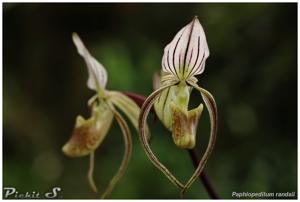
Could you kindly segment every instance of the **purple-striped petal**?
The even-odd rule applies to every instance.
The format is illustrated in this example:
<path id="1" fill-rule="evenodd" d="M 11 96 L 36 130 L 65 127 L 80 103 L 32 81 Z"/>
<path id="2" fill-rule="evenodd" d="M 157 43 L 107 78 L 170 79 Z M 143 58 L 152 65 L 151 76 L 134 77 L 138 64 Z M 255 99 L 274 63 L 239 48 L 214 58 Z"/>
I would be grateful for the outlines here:
<path id="1" fill-rule="evenodd" d="M 89 89 L 96 90 L 100 87 L 100 88 L 105 89 L 105 88 L 107 81 L 107 73 L 105 69 L 102 64 L 99 63 L 89 52 L 80 38 L 76 33 L 73 33 L 72 37 L 75 45 L 79 54 L 83 57 L 86 63 L 88 70 L 89 77 L 88 78 L 87 85 Z"/>
<path id="2" fill-rule="evenodd" d="M 209 55 L 209 51 L 204 31 L 197 17 L 195 17 L 192 22 L 187 25 L 180 30 L 176 35 L 172 41 L 165 47 L 162 62 L 162 68 L 164 72 L 170 73 L 177 77 L 180 80 L 189 78 L 195 75 L 201 74 L 204 70 L 205 62 Z"/>

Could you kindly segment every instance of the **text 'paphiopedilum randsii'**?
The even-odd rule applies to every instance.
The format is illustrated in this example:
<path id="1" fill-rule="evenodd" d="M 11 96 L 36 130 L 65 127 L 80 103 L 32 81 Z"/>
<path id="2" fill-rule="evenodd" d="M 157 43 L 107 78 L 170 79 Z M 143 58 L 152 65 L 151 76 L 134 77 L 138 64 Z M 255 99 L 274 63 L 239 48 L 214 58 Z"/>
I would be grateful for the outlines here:
<path id="1" fill-rule="evenodd" d="M 191 22 L 180 30 L 169 44 L 165 47 L 162 62 L 162 67 L 160 83 L 160 87 L 150 94 L 142 106 L 139 121 L 139 136 L 143 147 L 148 157 L 155 166 L 164 173 L 169 180 L 181 190 L 181 193 L 185 193 L 195 180 L 201 173 L 213 149 L 216 138 L 217 128 L 217 107 L 213 96 L 206 90 L 197 85 L 198 80 L 195 76 L 203 73 L 206 59 L 209 55 L 209 51 L 204 31 L 197 17 L 195 17 Z M 174 142 L 179 148 L 186 149 L 191 149 L 195 147 L 196 143 L 196 132 L 198 121 L 203 109 L 202 103 L 196 108 L 189 110 L 188 107 L 191 91 L 195 89 L 199 91 L 208 110 L 210 118 L 210 136 L 207 148 L 200 161 L 197 168 L 188 181 L 184 184 L 179 181 L 157 158 L 151 149 L 147 138 L 146 121 L 150 110 L 153 105 L 156 113 L 158 117 L 165 127 L 172 132 L 172 137 Z"/>
<path id="2" fill-rule="evenodd" d="M 107 77 L 107 73 L 105 69 L 89 52 L 77 34 L 73 33 L 73 40 L 78 52 L 83 58 L 87 66 L 89 76 L 87 83 L 88 88 L 95 91 L 96 93 L 88 102 L 88 104 L 91 109 L 91 118 L 85 119 L 81 116 L 77 117 L 74 130 L 70 139 L 63 147 L 63 151 L 67 156 L 74 157 L 80 157 L 90 155 L 90 167 L 88 173 L 88 179 L 93 191 L 97 192 L 97 188 L 93 179 L 94 161 L 95 151 L 105 138 L 112 124 L 113 119 L 114 117 L 121 128 L 123 135 L 125 150 L 121 164 L 118 170 L 109 183 L 107 187 L 101 196 L 103 198 L 109 195 L 118 180 L 123 176 L 128 164 L 131 154 L 132 147 L 130 131 L 127 124 L 118 110 L 121 110 L 128 118 L 137 130 L 138 126 L 138 117 L 141 109 L 136 105 L 137 104 L 125 95 L 117 91 L 110 91 L 106 89 Z M 147 129 L 146 133 L 149 134 Z"/>

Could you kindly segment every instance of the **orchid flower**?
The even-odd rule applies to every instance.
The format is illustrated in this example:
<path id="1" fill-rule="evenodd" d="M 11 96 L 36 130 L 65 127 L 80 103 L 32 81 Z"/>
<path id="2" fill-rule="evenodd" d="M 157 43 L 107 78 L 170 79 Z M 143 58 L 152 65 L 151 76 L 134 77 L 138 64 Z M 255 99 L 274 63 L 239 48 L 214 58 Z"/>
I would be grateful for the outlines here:
<path id="1" fill-rule="evenodd" d="M 124 113 L 132 123 L 137 130 L 138 126 L 138 117 L 141 109 L 127 96 L 117 91 L 110 91 L 106 89 L 107 77 L 107 73 L 105 69 L 89 52 L 77 34 L 73 32 L 73 40 L 78 52 L 84 59 L 88 70 L 88 79 L 87 84 L 88 88 L 95 91 L 96 93 L 88 102 L 88 104 L 91 109 L 91 118 L 85 119 L 80 116 L 77 117 L 74 130 L 70 139 L 62 148 L 65 155 L 72 157 L 80 157 L 90 155 L 90 167 L 88 173 L 88 180 L 93 191 L 97 192 L 97 188 L 93 179 L 95 151 L 105 138 L 112 124 L 113 118 L 115 118 L 121 129 L 123 135 L 125 150 L 121 164 L 115 175 L 113 176 L 101 197 L 104 198 L 109 195 L 118 180 L 123 176 L 128 164 L 131 154 L 132 144 L 130 131 L 127 124 L 121 114 L 116 110 L 119 109 Z M 146 133 L 149 134 L 147 129 Z"/>
<path id="2" fill-rule="evenodd" d="M 139 119 L 139 136 L 143 147 L 148 157 L 155 166 L 176 186 L 180 189 L 183 195 L 201 173 L 213 149 L 216 138 L 217 128 L 217 108 L 216 103 L 212 95 L 206 90 L 200 87 L 197 83 L 198 81 L 195 76 L 204 72 L 205 62 L 209 55 L 209 51 L 204 31 L 197 17 L 195 17 L 192 21 L 178 32 L 172 41 L 165 47 L 162 62 L 162 67 L 160 85 L 158 89 L 148 96 L 141 109 L 141 113 Z M 203 109 L 202 104 L 195 108 L 190 110 L 188 109 L 190 94 L 193 89 L 199 91 L 209 112 L 211 129 L 210 130 L 210 136 L 207 148 L 197 168 L 189 180 L 184 184 L 179 181 L 157 158 L 151 149 L 147 140 L 146 129 L 145 124 L 150 110 L 153 105 L 156 113 L 159 119 L 168 130 L 172 132 L 172 137 L 174 142 L 179 148 L 186 149 L 191 149 L 195 147 L 196 143 L 196 132 L 198 121 Z"/>

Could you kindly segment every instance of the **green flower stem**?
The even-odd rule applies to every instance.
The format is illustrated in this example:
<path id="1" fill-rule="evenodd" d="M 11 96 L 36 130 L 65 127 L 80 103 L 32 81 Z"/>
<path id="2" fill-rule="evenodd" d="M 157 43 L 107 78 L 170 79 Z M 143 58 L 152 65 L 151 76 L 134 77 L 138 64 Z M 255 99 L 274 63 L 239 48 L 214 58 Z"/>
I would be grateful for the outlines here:
<path id="1" fill-rule="evenodd" d="M 140 108 L 136 103 L 136 102 L 131 99 L 127 96 L 120 92 L 116 91 L 110 91 L 109 94 L 109 99 L 112 104 L 118 109 L 124 113 L 128 118 L 136 129 L 138 132 L 138 120 L 140 112 Z M 150 134 L 148 126 L 146 124 L 146 134 L 149 141 L 150 139 Z"/>

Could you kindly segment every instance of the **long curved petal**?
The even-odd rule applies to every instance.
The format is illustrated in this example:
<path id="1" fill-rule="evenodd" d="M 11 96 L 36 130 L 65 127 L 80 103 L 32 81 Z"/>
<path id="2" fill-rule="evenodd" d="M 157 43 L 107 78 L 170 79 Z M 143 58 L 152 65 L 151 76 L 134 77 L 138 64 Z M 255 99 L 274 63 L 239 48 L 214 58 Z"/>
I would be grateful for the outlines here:
<path id="1" fill-rule="evenodd" d="M 210 131 L 210 136 L 207 148 L 204 154 L 199 163 L 197 168 L 192 176 L 189 180 L 185 185 L 181 192 L 182 192 L 183 195 L 190 187 L 194 181 L 198 178 L 202 171 L 209 157 L 213 150 L 217 135 L 217 127 L 218 123 L 217 110 L 217 106 L 215 101 L 212 95 L 206 90 L 198 86 L 197 84 L 193 83 L 188 83 L 191 85 L 201 93 L 202 97 L 207 108 L 209 113 L 210 119 L 211 128 Z"/>
<path id="2" fill-rule="evenodd" d="M 182 190 L 184 187 L 181 182 L 179 182 L 175 176 L 157 159 L 155 155 L 152 151 L 147 140 L 147 137 L 145 133 L 145 128 L 146 120 L 150 110 L 154 103 L 156 99 L 164 89 L 171 87 L 175 83 L 169 83 L 171 84 L 162 87 L 152 93 L 146 100 L 143 105 L 141 109 L 141 112 L 139 118 L 139 138 L 146 153 L 151 162 L 162 172 L 163 172 L 168 179 L 177 187 Z"/>
<path id="3" fill-rule="evenodd" d="M 130 131 L 125 121 L 119 112 L 114 109 L 113 105 L 109 103 L 110 106 L 119 125 L 122 131 L 124 141 L 124 145 L 125 149 L 122 161 L 120 166 L 118 170 L 109 183 L 106 189 L 102 195 L 101 198 L 103 199 L 107 197 L 111 192 L 114 187 L 119 180 L 124 174 L 129 162 L 131 154 L 132 148 L 132 143 Z"/>

